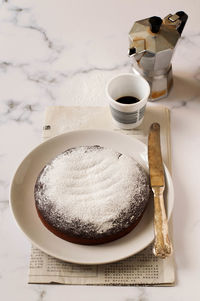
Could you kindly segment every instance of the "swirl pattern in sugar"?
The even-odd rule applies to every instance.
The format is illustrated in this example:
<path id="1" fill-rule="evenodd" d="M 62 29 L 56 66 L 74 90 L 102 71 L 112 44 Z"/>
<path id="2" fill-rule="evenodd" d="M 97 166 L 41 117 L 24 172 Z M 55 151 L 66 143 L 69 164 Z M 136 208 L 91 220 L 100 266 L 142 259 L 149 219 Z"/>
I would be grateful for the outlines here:
<path id="1" fill-rule="evenodd" d="M 119 153 L 111 149 L 98 146 L 82 146 L 75 148 L 69 149 L 58 156 L 44 167 L 37 180 L 34 193 L 37 208 L 40 213 L 47 222 L 58 230 L 77 236 L 88 238 L 94 237 L 97 238 L 106 235 L 110 235 L 127 227 L 141 216 L 147 203 L 149 196 L 149 191 L 148 176 L 144 170 L 133 158 Z"/>

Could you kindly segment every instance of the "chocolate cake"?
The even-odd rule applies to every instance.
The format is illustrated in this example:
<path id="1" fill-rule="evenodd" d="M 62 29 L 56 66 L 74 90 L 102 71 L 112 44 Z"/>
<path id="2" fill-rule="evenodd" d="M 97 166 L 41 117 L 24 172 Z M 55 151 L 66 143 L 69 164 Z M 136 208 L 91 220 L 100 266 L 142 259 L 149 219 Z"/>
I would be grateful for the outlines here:
<path id="1" fill-rule="evenodd" d="M 149 195 L 149 186 L 148 177 L 142 166 L 139 165 L 133 158 L 114 151 L 110 149 L 98 146 L 82 146 L 69 149 L 59 155 L 43 168 L 37 179 L 34 192 L 36 209 L 41 220 L 46 227 L 57 236 L 68 241 L 80 244 L 98 244 L 108 242 L 121 237 L 130 232 L 137 224 L 140 220 L 148 203 Z"/>

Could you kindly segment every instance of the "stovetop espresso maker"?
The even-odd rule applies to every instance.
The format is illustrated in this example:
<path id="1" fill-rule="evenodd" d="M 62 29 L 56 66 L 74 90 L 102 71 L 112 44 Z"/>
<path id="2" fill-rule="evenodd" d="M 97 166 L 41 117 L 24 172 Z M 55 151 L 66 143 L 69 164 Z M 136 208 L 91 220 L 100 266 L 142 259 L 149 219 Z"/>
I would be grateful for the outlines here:
<path id="1" fill-rule="evenodd" d="M 135 72 L 139 72 L 149 83 L 151 88 L 150 100 L 154 101 L 163 98 L 167 96 L 171 87 L 173 82 L 171 61 L 174 49 L 181 35 L 188 17 L 182 10 L 173 15 L 171 14 L 167 15 L 163 20 L 159 17 L 155 16 L 141 20 L 135 22 L 129 34 L 130 44 L 129 55 L 133 60 L 133 67 Z"/>

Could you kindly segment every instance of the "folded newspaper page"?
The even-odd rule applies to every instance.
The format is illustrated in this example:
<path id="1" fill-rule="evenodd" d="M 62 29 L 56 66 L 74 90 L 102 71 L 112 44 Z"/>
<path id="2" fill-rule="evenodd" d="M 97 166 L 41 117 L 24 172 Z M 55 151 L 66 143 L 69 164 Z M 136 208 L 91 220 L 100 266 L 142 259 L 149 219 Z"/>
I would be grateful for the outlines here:
<path id="1" fill-rule="evenodd" d="M 175 280 L 174 261 L 173 256 L 165 259 L 160 259 L 154 256 L 152 252 L 152 244 L 142 251 L 126 259 L 113 263 L 98 265 L 81 265 L 65 262 L 50 256 L 46 254 L 34 246 L 32 246 L 30 259 L 28 283 L 55 283 L 77 285 L 153 285 L 171 286 L 175 284 Z M 165 106 L 147 106 L 143 123 L 139 128 L 132 130 L 121 130 L 114 125 L 110 113 L 109 108 L 105 107 L 48 107 L 45 113 L 45 119 L 43 131 L 43 139 L 46 140 L 64 132 L 82 129 L 101 129 L 117 131 L 135 137 L 146 144 L 147 141 L 150 123 L 159 122 L 161 126 L 161 143 L 163 160 L 170 171 L 171 171 L 170 131 L 170 112 Z M 172 228 L 172 223 L 170 220 L 170 228 Z"/>

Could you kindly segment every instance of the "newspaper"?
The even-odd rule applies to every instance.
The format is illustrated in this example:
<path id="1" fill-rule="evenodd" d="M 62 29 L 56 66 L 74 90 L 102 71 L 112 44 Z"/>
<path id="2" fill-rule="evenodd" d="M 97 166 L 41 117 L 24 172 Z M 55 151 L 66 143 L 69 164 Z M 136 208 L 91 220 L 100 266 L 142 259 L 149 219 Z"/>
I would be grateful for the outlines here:
<path id="1" fill-rule="evenodd" d="M 165 259 L 159 259 L 152 254 L 152 244 L 146 248 L 146 249 L 135 255 L 123 260 L 113 263 L 98 265 L 80 265 L 61 261 L 46 254 L 32 245 L 30 260 L 29 271 L 29 283 L 54 283 L 80 285 L 151 285 L 173 286 L 175 282 L 174 260 L 173 256 Z M 110 113 L 109 108 L 105 107 L 48 107 L 45 114 L 45 121 L 43 131 L 43 139 L 45 140 L 62 133 L 69 131 L 81 129 L 102 129 L 118 131 L 131 136 L 131 135 L 146 143 L 150 124 L 154 122 L 159 122 L 161 126 L 161 143 L 163 160 L 170 171 L 171 171 L 170 131 L 170 112 L 165 106 L 147 106 L 145 113 L 144 120 L 142 124 L 139 128 L 131 130 L 121 130 L 114 125 Z M 172 222 L 170 219 L 170 229 L 172 229 Z"/>

